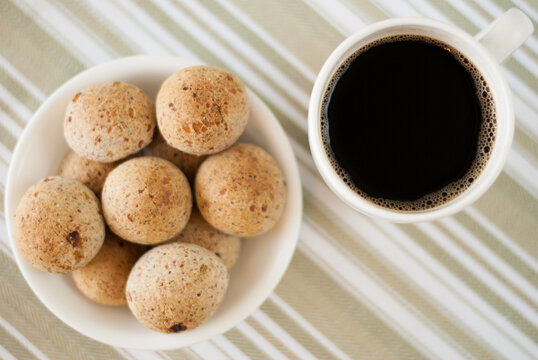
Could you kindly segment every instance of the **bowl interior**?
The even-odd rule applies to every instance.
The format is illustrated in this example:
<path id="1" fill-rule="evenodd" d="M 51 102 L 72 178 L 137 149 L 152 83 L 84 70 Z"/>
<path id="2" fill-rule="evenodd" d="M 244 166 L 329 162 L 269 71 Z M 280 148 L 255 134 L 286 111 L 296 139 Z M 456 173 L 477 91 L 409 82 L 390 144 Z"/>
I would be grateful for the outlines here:
<path id="1" fill-rule="evenodd" d="M 117 60 L 91 68 L 68 81 L 46 100 L 34 115 L 19 140 L 13 156 L 8 176 L 5 207 L 10 241 L 17 263 L 27 282 L 41 301 L 59 318 L 77 331 L 96 340 L 116 346 L 149 349 L 167 349 L 178 348 L 208 339 L 229 329 L 245 318 L 261 304 L 273 290 L 284 273 L 290 261 L 297 242 L 302 213 L 302 196 L 297 164 L 290 144 L 281 126 L 266 105 L 250 89 L 251 117 L 245 132 L 240 140 L 261 146 L 273 155 L 283 170 L 288 188 L 286 208 L 280 221 L 270 232 L 257 237 L 243 240 L 243 248 L 238 262 L 231 273 L 231 279 L 225 300 L 214 316 L 198 328 L 178 334 L 161 334 L 147 329 L 137 322 L 127 307 L 108 307 L 91 302 L 78 292 L 69 275 L 53 275 L 36 270 L 22 259 L 14 245 L 11 220 L 16 207 L 25 190 L 43 177 L 55 174 L 62 158 L 69 149 L 63 135 L 63 116 L 68 103 L 79 90 L 97 83 L 118 80 L 134 84 L 141 88 L 154 100 L 161 83 L 171 74 L 185 67 L 195 65 L 200 62 L 169 56 L 136 56 Z"/>

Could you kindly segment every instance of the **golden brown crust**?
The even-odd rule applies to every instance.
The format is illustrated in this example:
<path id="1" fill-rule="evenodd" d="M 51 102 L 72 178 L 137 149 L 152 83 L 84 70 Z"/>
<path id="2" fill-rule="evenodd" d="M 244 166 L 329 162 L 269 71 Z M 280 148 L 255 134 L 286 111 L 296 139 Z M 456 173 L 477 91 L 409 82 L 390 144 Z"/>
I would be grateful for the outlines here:
<path id="1" fill-rule="evenodd" d="M 232 269 L 236 262 L 239 256 L 241 246 L 241 242 L 240 238 L 235 236 L 226 234 L 216 229 L 212 226 L 202 217 L 197 209 L 194 209 L 187 225 L 174 240 L 181 242 L 196 244 L 213 252 L 222 259 L 228 270 Z"/>
<path id="2" fill-rule="evenodd" d="M 156 106 L 159 129 L 168 144 L 184 152 L 196 155 L 202 155 L 216 153 L 230 147 L 244 131 L 249 118 L 249 104 L 246 89 L 239 79 L 228 72 L 218 68 L 209 66 L 193 66 L 182 70 L 170 76 L 162 85 L 157 96 Z"/>
<path id="3" fill-rule="evenodd" d="M 259 147 L 249 144 L 237 144 L 231 148 L 218 154 L 208 157 L 200 167 L 195 180 L 195 191 L 196 201 L 200 212 L 207 222 L 216 228 L 228 234 L 244 237 L 255 236 L 266 232 L 276 224 L 283 212 L 286 198 L 286 187 L 284 177 L 278 165 L 271 155 Z"/>
<path id="4" fill-rule="evenodd" d="M 85 266 L 98 252 L 103 242 L 105 235 L 105 227 L 101 213 L 98 199 L 92 191 L 78 181 L 57 176 L 43 179 L 28 189 L 23 196 L 15 212 L 14 219 L 14 238 L 18 249 L 22 256 L 31 264 L 40 270 L 55 273 L 66 273 Z"/>
<path id="5" fill-rule="evenodd" d="M 149 155 L 159 157 L 167 160 L 171 162 L 184 172 L 191 183 L 193 182 L 197 171 L 200 165 L 205 159 L 208 156 L 204 155 L 199 156 L 186 153 L 168 145 L 158 130 L 157 130 L 151 143 L 147 148 L 147 152 Z"/>
<path id="6" fill-rule="evenodd" d="M 132 159 L 123 163 L 113 170 L 106 179 L 102 194 L 102 201 L 104 217 L 111 230 L 123 239 L 142 244 L 157 244 L 170 239 L 178 234 L 187 224 L 192 208 L 192 194 L 187 178 L 177 167 L 168 161 L 160 158 L 147 156 Z"/>
<path id="7" fill-rule="evenodd" d="M 118 164 L 114 163 L 103 163 L 87 159 L 80 156 L 70 149 L 63 159 L 58 170 L 58 175 L 79 181 L 88 187 L 99 197 L 108 173 Z"/>
<path id="8" fill-rule="evenodd" d="M 106 305 L 123 305 L 127 304 L 125 293 L 127 279 L 132 268 L 136 262 L 144 252 L 148 250 L 148 247 L 131 243 L 121 239 L 109 231 L 106 235 L 104 243 L 97 255 L 85 266 L 73 272 L 72 277 L 77 288 L 88 298 L 98 303 Z"/>
<path id="9" fill-rule="evenodd" d="M 116 82 L 100 84 L 83 90 L 75 95 L 72 101 L 68 104 L 64 121 L 64 135 L 70 147 L 81 156 L 88 159 L 101 162 L 111 162 L 121 159 L 137 152 L 151 142 L 156 122 L 153 104 L 146 94 L 136 86 L 116 81 Z"/>
<path id="10" fill-rule="evenodd" d="M 129 307 L 137 319 L 144 325 L 153 330 L 168 333 L 174 333 L 195 328 L 211 317 L 220 305 L 225 295 L 229 280 L 228 272 L 225 265 L 214 253 L 197 245 L 175 242 L 157 246 L 142 256 L 134 266 L 128 279 L 126 294 Z"/>

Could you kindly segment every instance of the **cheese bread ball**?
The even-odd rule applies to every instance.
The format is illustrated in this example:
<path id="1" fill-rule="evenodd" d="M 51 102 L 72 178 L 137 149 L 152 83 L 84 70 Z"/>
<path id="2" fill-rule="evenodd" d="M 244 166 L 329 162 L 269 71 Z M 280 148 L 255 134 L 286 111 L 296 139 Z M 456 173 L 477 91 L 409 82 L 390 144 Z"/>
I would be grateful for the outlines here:
<path id="1" fill-rule="evenodd" d="M 156 122 L 153 103 L 141 89 L 133 85 L 116 81 L 111 83 L 99 84 L 83 90 L 75 95 L 67 107 L 64 123 L 64 135 L 70 147 L 79 155 L 90 160 L 101 162 L 112 162 L 126 157 L 137 152 L 151 142 Z"/>
<path id="2" fill-rule="evenodd" d="M 196 155 L 210 154 L 219 152 L 231 146 L 244 131 L 249 117 L 249 102 L 245 86 L 236 77 L 225 70 L 210 66 L 194 66 L 183 69 L 172 75 L 163 83 L 157 96 L 156 107 L 158 125 L 162 135 L 168 144 L 184 152 Z"/>
<path id="3" fill-rule="evenodd" d="M 14 215 L 14 237 L 16 245 L 20 253 L 31 265 L 40 270 L 52 273 L 67 273 L 82 267 L 92 260 L 101 247 L 105 237 L 105 227 L 97 197 L 90 189 L 78 181 L 57 176 L 45 178 L 34 185 L 27 190 L 20 201 Z"/>
<path id="4" fill-rule="evenodd" d="M 123 163 L 110 172 L 105 182 L 102 193 L 102 200 L 103 212 L 106 222 L 112 231 L 122 238 L 140 244 L 157 244 L 173 238 L 185 227 L 190 216 L 192 205 L 192 195 L 189 183 L 184 174 L 174 165 L 168 161 L 160 158 L 147 156 L 132 159 Z"/>
<path id="5" fill-rule="evenodd" d="M 229 270 L 233 268 L 239 256 L 241 244 L 240 238 L 235 236 L 226 234 L 212 227 L 200 214 L 198 210 L 194 210 L 187 225 L 179 235 L 174 239 L 181 242 L 192 243 L 203 247 L 215 253 L 224 263 Z"/>
<path id="6" fill-rule="evenodd" d="M 63 159 L 59 167 L 58 175 L 79 181 L 88 187 L 98 196 L 100 195 L 105 180 L 108 174 L 117 164 L 115 163 L 103 163 L 86 159 L 80 156 L 73 151 L 69 151 Z"/>
<path id="7" fill-rule="evenodd" d="M 190 182 L 193 182 L 197 171 L 200 165 L 205 159 L 207 156 L 203 155 L 199 156 L 186 153 L 168 145 L 158 130 L 155 133 L 152 143 L 147 148 L 147 152 L 149 155 L 159 157 L 167 160 L 171 162 L 184 172 Z"/>
<path id="8" fill-rule="evenodd" d="M 256 236 L 269 230 L 276 224 L 283 212 L 286 199 L 286 186 L 283 174 L 273 157 L 260 147 L 249 144 L 237 144 L 231 148 L 218 154 L 208 157 L 200 167 L 195 180 L 195 191 L 196 201 L 200 212 L 207 222 L 216 228 L 228 234 L 244 237 Z"/>
<path id="9" fill-rule="evenodd" d="M 142 256 L 134 266 L 128 279 L 126 293 L 128 304 L 130 309 L 139 322 L 153 330 L 166 333 L 175 333 L 196 328 L 213 315 L 222 302 L 226 292 L 229 280 L 228 272 L 225 265 L 213 252 L 194 244 L 173 242 L 168 244 L 157 246 Z"/>
<path id="10" fill-rule="evenodd" d="M 127 304 L 125 293 L 127 279 L 133 266 L 143 253 L 148 250 L 147 246 L 140 245 L 131 243 L 121 239 L 109 231 L 106 235 L 105 240 L 101 248 L 95 257 L 85 266 L 73 272 L 72 277 L 78 289 L 88 298 L 100 304 L 107 305 L 123 305 Z"/>

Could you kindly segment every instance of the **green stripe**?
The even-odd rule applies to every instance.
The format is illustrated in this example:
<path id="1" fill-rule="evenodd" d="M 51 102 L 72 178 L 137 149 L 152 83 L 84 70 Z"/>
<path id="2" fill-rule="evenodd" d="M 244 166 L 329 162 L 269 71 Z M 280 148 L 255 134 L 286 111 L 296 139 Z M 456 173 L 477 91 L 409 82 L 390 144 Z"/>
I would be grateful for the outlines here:
<path id="1" fill-rule="evenodd" d="M 165 352 L 166 355 L 173 359 L 177 359 L 194 360 L 198 358 L 198 357 L 193 355 L 187 348 L 185 349 L 181 349 L 166 351 Z"/>
<path id="2" fill-rule="evenodd" d="M 280 110 L 277 106 L 265 100 L 265 102 L 273 113 L 282 126 L 287 136 L 291 137 L 295 142 L 299 144 L 302 148 L 310 154 L 308 139 L 307 133 L 292 120 L 282 112 Z"/>
<path id="3" fill-rule="evenodd" d="M 416 359 L 425 357 L 363 304 L 353 297 L 337 283 L 323 270 L 319 266 L 306 256 L 302 250 L 298 249 L 295 253 L 291 264 L 286 274 L 276 289 L 276 293 L 305 319 L 350 357 L 355 358 L 359 353 L 363 358 L 382 359 L 399 359 L 403 358 Z M 300 242 L 308 242 L 308 238 L 301 238 Z"/>
<path id="4" fill-rule="evenodd" d="M 0 315 L 45 354 L 52 359 L 63 357 L 67 354 L 76 359 L 122 359 L 122 357 L 110 347 L 90 339 L 74 331 L 49 312 L 38 300 L 27 285 L 13 261 L 0 251 L 0 267 L 2 271 L 0 275 Z"/>
<path id="5" fill-rule="evenodd" d="M 311 69 L 320 69 L 324 61 L 332 51 L 344 38 L 335 28 L 331 26 L 319 15 L 301 0 L 279 1 L 266 1 L 232 0 L 233 3 L 269 33 L 286 48 L 294 53 Z"/>
<path id="6" fill-rule="evenodd" d="M 0 110 L 1 110 L 16 124 L 23 128 L 25 127 L 27 123 L 30 119 L 23 119 L 17 115 L 14 111 L 11 110 L 11 107 L 0 99 Z"/>
<path id="7" fill-rule="evenodd" d="M 514 135 L 514 143 L 523 148 L 532 158 L 528 159 L 531 164 L 538 164 L 538 143 L 532 139 L 530 135 L 526 133 L 517 126 L 516 125 Z"/>
<path id="8" fill-rule="evenodd" d="M 514 1 L 500 0 L 491 0 L 504 10 L 507 10 L 513 7 L 519 7 Z M 526 3 L 528 7 L 532 8 L 536 11 L 538 11 L 538 7 L 536 2 L 534 2 L 531 0 L 526 0 L 525 3 Z"/>
<path id="9" fill-rule="evenodd" d="M 386 13 L 384 9 L 373 1 L 360 1 L 360 8 L 358 3 L 350 0 L 341 0 L 341 2 L 345 4 L 347 8 L 351 10 L 366 23 L 379 21 L 384 20 L 390 17 L 390 15 Z"/>
<path id="10" fill-rule="evenodd" d="M 309 93 L 312 86 L 312 83 L 299 72 L 295 70 L 291 64 L 287 60 L 268 45 L 260 38 L 240 22 L 224 8 L 214 0 L 205 0 L 204 5 L 209 11 L 224 23 L 235 33 L 254 49 L 258 53 L 269 62 L 273 64 L 277 68 L 296 85 L 297 85 L 304 91 Z"/>
<path id="11" fill-rule="evenodd" d="M 0 204 L 4 204 L 4 197 L 5 191 L 3 187 L 3 185 L 1 190 L 0 188 Z M 4 214 L 4 210 L 5 210 L 3 206 L 1 207 L 0 208 L 0 216 L 3 216 Z M 4 219 L 0 219 L 0 221 L 5 220 L 5 217 Z"/>
<path id="12" fill-rule="evenodd" d="M 5 160 L 2 158 L 1 157 L 0 162 L 5 165 L 6 169 L 9 168 L 9 163 Z M 0 210 L 0 217 L 3 213 L 2 210 L 1 212 Z"/>
<path id="13" fill-rule="evenodd" d="M 497 269 L 493 267 L 468 246 L 466 241 L 457 237 L 446 224 L 438 223 L 437 224 L 440 230 L 452 240 L 449 240 L 459 247 L 478 265 L 482 266 L 488 274 L 494 277 L 507 288 L 511 294 L 518 297 L 534 310 L 538 312 L 538 306 L 525 293 L 521 291 Z M 513 309 L 518 309 L 507 304 L 509 306 Z M 529 323 L 528 326 L 535 326 Z"/>
<path id="14" fill-rule="evenodd" d="M 497 295 L 487 286 L 480 281 L 474 274 L 466 269 L 455 259 L 447 252 L 421 231 L 415 225 L 397 225 L 402 230 L 442 265 L 446 268 L 463 283 L 484 301 L 512 323 L 531 339 L 538 339 L 538 331 L 525 319 Z M 512 338 L 506 331 L 492 324 L 495 327 L 507 337 Z M 522 347 L 521 351 L 526 351 Z M 475 307 L 469 304 L 470 307 Z"/>
<path id="15" fill-rule="evenodd" d="M 538 288 L 538 277 L 536 272 L 530 267 L 520 260 L 520 258 L 498 240 L 477 222 L 475 221 L 464 212 L 459 212 L 454 217 L 456 220 L 480 240 L 480 242 L 486 246 L 491 250 L 521 276 L 535 287 Z M 536 307 L 536 299 L 532 299 L 534 303 Z"/>
<path id="16" fill-rule="evenodd" d="M 507 175 L 503 171 L 492 186 L 473 206 L 489 219 L 493 223 L 529 254 L 536 259 L 538 259 L 538 248 L 536 245 L 536 234 L 538 234 L 538 201 L 532 199 L 529 193 Z"/>
<path id="17" fill-rule="evenodd" d="M 277 83 L 275 80 L 268 76 L 265 72 L 257 67 L 259 66 L 246 57 L 217 32 L 207 26 L 207 24 L 194 13 L 180 3 L 172 3 L 176 8 L 196 23 L 225 48 L 243 62 L 250 68 L 254 70 L 258 76 L 267 84 L 271 85 L 273 88 L 280 89 L 280 93 L 285 89 L 282 84 Z M 161 16 L 168 18 L 168 21 L 175 21 L 170 16 L 148 2 L 137 0 L 138 4 L 151 14 L 153 18 L 163 25 L 168 22 L 163 20 Z M 287 96 L 288 102 L 292 103 L 294 107 L 304 111 L 304 107 L 295 99 L 290 96 Z M 170 33 L 174 34 L 171 30 L 167 28 Z M 221 66 L 226 67 L 223 62 Z"/>
<path id="18" fill-rule="evenodd" d="M 220 346 L 217 342 L 213 340 L 209 340 L 208 342 L 215 347 L 221 351 L 228 359 L 233 360 L 225 350 L 225 349 Z"/>
<path id="19" fill-rule="evenodd" d="M 317 69 L 323 60 L 337 43 L 342 39 L 340 35 L 337 41 L 331 42 L 331 30 L 324 32 L 328 26 L 322 22 L 318 25 L 310 21 L 318 16 L 312 10 L 303 4 L 298 5 L 296 1 L 291 1 L 288 3 L 282 4 L 269 2 L 272 4 L 258 4 L 255 2 L 251 2 L 245 6 L 257 13 L 256 17 L 264 17 L 259 23 L 278 41 L 282 41 L 285 46 L 299 56 L 309 66 L 313 69 Z M 428 295 L 419 293 L 415 296 L 416 289 L 412 288 L 407 281 L 398 282 L 404 279 L 404 275 L 399 276 L 391 271 L 390 264 L 386 264 L 367 251 L 369 249 L 361 244 L 353 245 L 353 234 L 351 231 L 344 240 L 338 239 L 338 244 L 345 244 L 346 249 L 352 249 L 354 256 L 357 251 L 361 253 L 356 256 L 359 262 L 364 266 L 375 271 L 375 272 L 388 286 L 396 291 L 398 295 L 408 299 L 414 307 L 419 307 L 421 313 L 426 315 L 434 324 L 439 325 L 441 329 L 449 334 L 452 332 L 450 329 L 451 322 L 445 320 L 442 309 L 428 308 L 428 302 L 424 300 Z M 319 299 L 314 299 L 314 305 L 308 304 L 304 304 L 304 299 L 312 299 L 297 291 L 294 295 L 294 301 L 289 301 L 283 297 L 284 300 L 291 304 L 295 304 L 295 308 L 311 323 L 317 328 L 320 321 L 325 321 L 326 325 L 321 332 L 325 334 L 329 333 L 328 338 L 341 338 L 346 321 L 339 322 L 339 318 L 334 319 L 330 316 L 335 311 L 325 314 L 325 307 L 316 307 L 315 304 L 320 304 Z M 232 21 L 229 25 L 241 36 L 258 51 L 276 66 L 288 75 L 293 81 L 304 89 L 309 83 L 301 80 L 298 76 L 293 77 L 289 75 L 291 68 L 287 67 L 286 60 L 277 55 L 271 55 L 267 53 L 266 44 L 255 44 L 259 40 L 241 26 L 237 26 L 233 24 L 233 20 L 228 14 L 210 5 L 216 15 L 227 23 Z M 129 38 L 127 31 L 125 37 L 123 31 L 114 31 L 118 26 L 104 21 L 97 16 L 94 19 L 84 22 L 87 28 L 94 32 L 96 37 L 116 51 L 121 51 L 121 44 Z M 274 112 L 281 120 L 285 129 L 291 137 L 301 145 L 304 149 L 308 150 L 308 144 L 306 135 L 303 130 L 296 126 L 288 119 L 280 113 Z M 301 279 L 302 283 L 296 282 L 288 282 L 289 287 L 296 287 L 310 289 L 319 285 L 320 291 L 326 287 L 316 283 L 317 278 L 311 278 L 309 273 L 310 267 L 298 269 L 293 269 L 296 264 L 296 257 L 289 271 L 300 271 L 305 274 Z M 344 311 L 357 305 L 357 300 L 353 299 L 346 303 L 331 302 L 330 299 L 325 301 L 325 305 L 332 307 L 337 307 L 340 312 L 348 315 L 355 313 Z M 387 345 L 382 341 L 380 341 L 372 347 L 377 351 L 377 358 L 394 358 L 399 357 L 400 353 L 395 351 L 388 352 L 382 349 Z M 363 333 L 369 333 L 370 329 L 376 327 L 375 322 L 364 324 L 359 322 L 360 328 L 358 332 L 360 338 L 363 343 L 370 343 L 370 338 L 366 337 Z M 84 21 L 86 9 L 78 10 L 79 5 L 66 3 L 64 4 L 69 10 L 67 13 L 71 12 L 79 21 Z M 315 222 L 320 219 L 318 215 L 313 215 L 314 212 L 318 212 L 323 210 L 323 206 L 314 207 L 311 203 L 305 211 L 309 218 L 316 218 Z M 481 346 L 477 345 L 478 349 L 470 353 L 479 358 L 489 358 L 493 357 L 487 350 L 483 350 Z M 16 55 L 2 55 L 9 61 L 17 66 L 24 75 L 28 73 L 20 68 L 20 62 L 13 60 L 13 57 L 22 56 L 15 51 L 11 51 Z M 353 348 L 358 351 L 349 353 L 353 357 L 373 354 L 367 346 L 362 346 L 368 350 L 361 353 L 362 348 L 358 346 Z M 524 228 L 523 231 L 519 230 L 523 237 L 529 237 L 533 233 L 527 231 L 534 230 L 536 234 L 536 226 L 529 228 Z M 171 352 L 175 357 L 182 358 L 195 358 L 186 351 L 183 354 L 178 352 Z M 252 349 L 253 358 L 266 357 L 251 343 Z M 505 216 L 512 213 L 510 205 L 507 209 L 503 207 L 497 207 L 497 212 L 501 212 Z M 119 33 L 117 42 L 115 45 L 116 40 L 108 42 L 109 34 L 114 32 Z M 410 347 L 412 351 L 417 351 L 402 339 L 392 346 L 395 349 L 399 347 L 398 343 L 403 342 L 405 346 Z M 194 46 L 200 47 L 202 52 L 205 52 L 215 59 L 217 57 L 204 49 L 202 44 L 194 43 Z M 27 76 L 34 81 L 37 72 L 33 68 Z M 283 23 L 288 23 L 291 18 L 295 22 L 289 27 L 280 25 Z M 474 342 L 466 345 L 462 344 L 463 348 L 475 348 Z M 366 309 L 367 314 L 375 318 L 379 323 L 384 323 Z M 295 36 L 288 36 L 290 27 L 298 31 L 293 33 Z M 410 358 L 417 358 L 414 353 L 404 352 L 402 356 L 411 354 Z M 454 337 L 460 344 L 465 341 L 462 337 Z M 533 144 L 527 142 L 527 148 L 536 149 Z M 326 228 L 332 235 L 333 229 L 330 224 Z M 205 61 L 221 66 L 220 62 L 208 61 L 204 58 Z M 519 198 L 514 203 L 516 207 L 522 202 Z M 193 42 L 180 40 L 183 44 L 193 44 Z M 341 235 L 337 227 L 335 233 L 337 238 Z M 308 9 L 303 13 L 297 10 L 305 7 Z M 314 168 L 314 178 L 320 179 Z M 391 333 L 381 329 L 381 333 L 386 335 Z M 15 91 L 16 95 L 20 94 L 24 98 L 26 94 Z M 219 39 L 227 46 L 232 46 L 226 43 L 225 39 Z M 262 78 L 264 78 L 263 69 L 259 69 Z M 341 287 L 335 286 L 342 292 L 347 293 Z M 487 240 L 488 233 L 485 238 L 481 233 L 481 239 Z M 52 53 L 45 52 L 45 55 L 52 57 Z M 427 305 L 425 308 L 420 308 L 423 302 Z M 313 35 L 316 31 L 320 33 L 320 36 Z M 309 198 L 315 199 L 312 194 L 308 194 Z M 33 54 L 38 52 L 30 47 Z M 1 45 L 8 40 L 0 40 Z M 516 141 L 519 141 L 517 131 L 516 132 Z M 494 187 L 495 195 L 499 190 Z M 48 78 L 49 74 L 47 74 L 41 78 Z M 315 204 L 316 200 L 310 200 L 310 202 Z M 3 5 L 0 4 L 0 10 L 3 10 Z M 36 33 L 43 32 L 40 28 Z M 518 271 L 521 273 L 520 268 L 514 268 Z M 169 19 L 172 24 L 175 19 Z M 265 12 L 268 8 L 272 12 Z M 318 268 L 317 272 L 324 272 Z M 454 329 L 458 330 L 458 327 L 454 325 Z M 457 336 L 467 337 L 465 334 Z M 519 187 L 516 183 L 516 192 Z M 331 286 L 333 280 L 329 279 Z M 252 323 L 253 319 L 246 321 Z M 275 17 L 280 20 L 275 22 Z M 172 33 L 177 37 L 177 32 Z M 9 49 L 14 49 L 12 44 Z M 126 44 L 124 49 L 129 49 Z M 312 352 L 311 347 L 306 347 Z M 97 29 L 99 25 L 103 29 Z M 44 79 L 38 79 L 43 83 Z M 342 343 L 346 340 L 338 340 Z M 535 220 L 537 214 L 534 212 Z M 3 45 L 2 49 L 7 49 Z M 489 217 L 489 213 L 484 215 Z M 518 262 L 516 258 L 513 262 Z M 260 353 L 260 357 L 255 355 Z M 329 285 L 328 290 L 332 289 Z M 294 338 L 299 339 L 293 334 Z M 349 350 L 351 345 L 346 348 Z M 287 273 L 285 279 L 289 276 Z M 463 329 L 459 331 L 464 333 Z M 328 52 L 324 53 L 327 48 Z M 51 91 L 43 91 L 47 93 Z M 283 95 L 283 91 L 279 91 Z M 315 211 L 311 210 L 315 207 Z M 107 29 L 110 29 L 107 34 Z"/>
<path id="20" fill-rule="evenodd" d="M 31 111 L 35 111 L 40 104 L 40 100 L 36 98 L 29 92 L 16 80 L 0 66 L 0 84 L 5 88 L 12 94 Z"/>
<path id="21" fill-rule="evenodd" d="M 283 341 L 282 339 L 278 339 L 275 335 L 271 333 L 267 330 L 256 320 L 251 317 L 248 317 L 245 322 L 249 325 L 261 336 L 287 358 L 292 359 L 299 359 L 294 353 L 290 351 Z"/>
<path id="22" fill-rule="evenodd" d="M 326 216 L 330 211 L 320 203 L 311 201 L 314 195 L 305 190 L 304 207 L 309 210 L 307 217 L 315 223 L 320 232 L 325 232 L 326 237 L 331 237 L 333 242 L 337 242 L 339 246 L 343 247 L 342 252 L 347 257 L 359 268 L 365 268 L 374 273 L 378 279 L 377 283 L 382 286 L 389 292 L 403 298 L 407 303 L 401 302 L 408 310 L 421 319 L 427 319 L 443 332 L 435 331 L 439 336 L 452 345 L 458 344 L 469 353 L 478 358 L 487 358 L 493 356 L 487 344 L 478 342 L 474 337 L 461 330 L 464 325 L 443 309 L 439 307 L 437 302 L 414 283 L 414 279 L 393 266 L 385 256 L 369 246 L 364 238 L 336 219 Z M 322 229 L 331 229 L 330 234 Z"/>
<path id="23" fill-rule="evenodd" d="M 253 343 L 240 332 L 234 328 L 225 333 L 224 336 L 230 341 L 245 354 L 248 358 L 255 359 L 269 359 L 268 355 L 263 352 Z"/>
<path id="24" fill-rule="evenodd" d="M 139 5 L 143 9 L 180 42 L 184 44 L 189 44 L 189 49 L 192 51 L 205 62 L 222 67 L 227 67 L 216 55 L 206 49 L 196 40 L 178 26 L 176 22 L 163 12 L 159 8 L 148 2 L 140 2 Z M 278 110 L 277 106 L 271 105 L 270 101 L 265 100 L 280 121 L 287 133 L 306 149 L 308 149 L 308 142 L 306 132 L 301 129 L 290 119 Z M 289 101 L 293 100 L 284 94 L 280 94 Z M 251 85 L 247 80 L 245 78 L 247 85 Z M 306 112 L 305 114 L 305 122 L 306 120 Z"/>
<path id="25" fill-rule="evenodd" d="M 493 16 L 489 15 L 489 13 L 485 10 L 478 4 L 474 1 L 467 1 L 466 3 L 478 13 L 488 21 L 492 21 L 494 20 Z"/>
<path id="26" fill-rule="evenodd" d="M 0 123 L 0 142 L 5 145 L 8 149 L 13 149 L 15 145 L 17 140 L 11 133 L 6 130 L 6 124 L 2 123 Z"/>
<path id="27" fill-rule="evenodd" d="M 126 37 L 120 37 L 118 32 L 115 29 L 105 26 L 105 22 L 100 19 L 101 15 L 97 14 L 93 8 L 89 7 L 87 3 L 65 0 L 61 0 L 61 3 L 71 17 L 74 17 L 76 22 L 85 26 L 85 28 L 91 30 L 95 37 L 105 44 L 116 53 L 117 56 L 129 56 L 137 53 L 132 49 L 139 48 L 139 46 L 132 38 Z"/>
<path id="28" fill-rule="evenodd" d="M 284 330 L 313 355 L 317 358 L 322 359 L 328 359 L 334 356 L 329 352 L 314 338 L 300 326 L 295 321 L 282 311 L 280 309 L 273 301 L 267 300 L 262 304 L 261 309 L 264 312 Z"/>
<path id="29" fill-rule="evenodd" d="M 9 1 L 0 1 L 0 14 L 2 14 L 2 21 L 0 21 L 0 49 L 2 49 L 2 56 L 5 58 L 39 88 L 44 89 L 44 94 L 49 94 L 63 83 L 67 79 L 84 69 L 82 64 L 54 38 L 37 25 L 32 19 Z"/>
<path id="30" fill-rule="evenodd" d="M 0 345 L 4 347 L 7 351 L 17 359 L 36 359 L 36 357 L 29 351 L 15 338 L 8 333 L 4 328 L 0 326 Z"/>
<path id="31" fill-rule="evenodd" d="M 507 305 L 504 301 L 497 297 L 492 299 L 492 305 L 497 307 L 501 304 L 500 312 L 503 313 L 508 309 L 510 320 L 516 322 L 516 326 L 520 327 L 525 332 L 528 328 L 527 335 L 531 337 L 536 335 L 536 331 L 529 322 Z M 329 223 L 319 215 L 314 217 L 314 222 L 317 224 L 325 224 L 321 227 L 331 229 L 331 234 L 336 233 L 338 241 L 341 245 L 344 238 L 341 232 L 337 230 L 340 225 L 336 225 L 333 223 Z M 312 217 L 314 212 L 313 210 L 314 206 L 319 207 L 318 202 L 316 202 L 316 205 L 309 204 L 309 199 L 315 197 L 306 190 L 305 191 L 305 212 L 308 217 Z M 364 250 L 351 248 L 347 243 L 346 248 L 347 252 L 354 254 L 361 254 Z M 376 271 L 374 272 L 378 275 L 382 274 L 381 267 L 377 264 L 370 267 Z M 461 335 L 456 331 L 445 330 L 448 334 L 457 339 L 457 337 Z M 330 213 L 330 211 L 326 209 L 320 211 L 320 214 Z M 477 280 L 470 286 L 473 290 L 479 288 L 474 285 L 478 280 Z M 472 353 L 475 349 L 471 346 L 465 348 Z M 468 275 L 459 275 L 465 279 L 469 280 Z M 420 309 L 425 309 L 420 304 L 415 306 Z M 518 292 L 516 293 L 526 299 L 525 295 Z M 398 288 L 398 294 L 403 294 L 402 290 Z M 432 314 L 427 314 L 428 318 L 432 320 Z M 447 268 L 457 270 L 449 265 L 448 265 Z M 413 298 L 409 296 L 404 297 L 408 300 Z M 438 325 L 447 325 L 443 323 L 437 323 Z M 364 263 L 365 259 L 361 259 L 361 263 Z M 484 294 L 478 293 L 483 297 L 484 297 Z M 482 284 L 482 289 L 486 286 Z M 488 299 L 492 297 L 486 295 Z M 533 280 L 537 280 L 535 276 Z M 458 342 L 462 340 L 459 338 Z"/>
<path id="32" fill-rule="evenodd" d="M 526 67 L 513 57 L 509 57 L 503 62 L 503 66 L 509 69 L 517 76 L 520 81 L 528 86 L 532 90 L 534 90 L 535 94 L 538 89 L 538 80 Z M 533 104 L 534 109 L 537 104 Z"/>

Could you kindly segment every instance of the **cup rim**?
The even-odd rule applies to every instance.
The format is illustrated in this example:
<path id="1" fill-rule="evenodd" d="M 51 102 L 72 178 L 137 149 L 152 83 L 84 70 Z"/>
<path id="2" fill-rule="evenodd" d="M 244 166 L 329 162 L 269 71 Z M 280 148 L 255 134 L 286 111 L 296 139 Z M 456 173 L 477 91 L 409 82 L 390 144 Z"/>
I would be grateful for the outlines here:
<path id="1" fill-rule="evenodd" d="M 513 137 L 514 127 L 513 108 L 509 88 L 500 71 L 499 64 L 487 50 L 473 37 L 456 26 L 427 18 L 412 17 L 408 18 L 394 18 L 375 23 L 360 30 L 343 41 L 329 56 L 322 67 L 313 86 L 308 112 L 308 135 L 311 152 L 319 172 L 327 185 L 340 199 L 356 210 L 366 215 L 394 222 L 405 223 L 429 221 L 456 213 L 477 200 L 493 183 L 500 173 L 507 157 Z M 363 45 L 369 43 L 375 39 L 388 36 L 387 31 L 400 27 L 408 28 L 407 33 L 427 29 L 434 30 L 454 39 L 454 41 L 429 35 L 453 46 L 471 59 L 481 72 L 486 68 L 489 75 L 487 81 L 492 91 L 495 101 L 497 117 L 497 133 L 490 159 L 476 180 L 465 192 L 454 199 L 438 207 L 418 212 L 404 212 L 383 208 L 357 194 L 336 173 L 324 148 L 321 136 L 321 122 L 320 115 L 322 99 L 329 81 L 336 70 L 344 60 Z M 460 48 L 464 45 L 474 50 L 472 55 Z M 361 44 L 366 39 L 377 34 L 373 38 Z M 462 44 L 453 44 L 457 41 Z"/>

